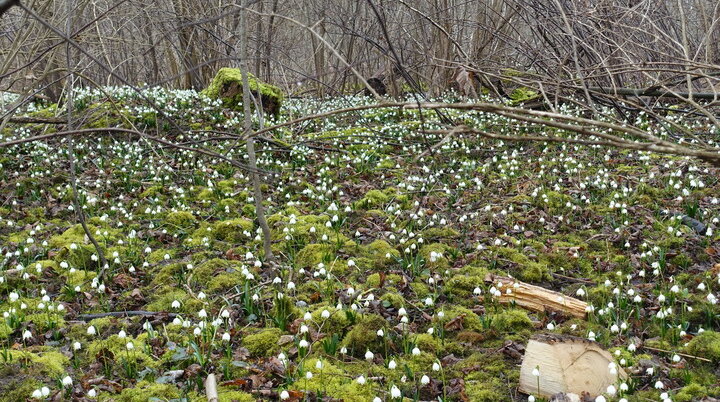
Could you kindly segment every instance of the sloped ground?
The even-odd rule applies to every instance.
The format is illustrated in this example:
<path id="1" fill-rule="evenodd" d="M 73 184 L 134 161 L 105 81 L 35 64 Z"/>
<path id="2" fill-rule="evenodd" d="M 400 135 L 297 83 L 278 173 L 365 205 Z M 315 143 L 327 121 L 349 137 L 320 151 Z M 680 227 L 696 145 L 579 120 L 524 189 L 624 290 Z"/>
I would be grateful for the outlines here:
<path id="1" fill-rule="evenodd" d="M 631 377 L 605 398 L 694 400 L 719 394 L 720 343 L 718 306 L 720 246 L 717 228 L 720 217 L 718 170 L 688 159 L 582 146 L 532 143 L 511 144 L 457 136 L 418 161 L 414 159 L 443 137 L 420 133 L 421 119 L 427 128 L 441 128 L 434 113 L 377 109 L 303 123 L 274 133 L 275 141 L 259 141 L 259 167 L 275 173 L 263 186 L 278 268 L 264 260 L 248 174 L 222 160 L 161 146 L 121 134 L 76 137 L 80 197 L 89 225 L 109 261 L 108 279 L 99 284 L 97 253 L 74 218 L 66 139 L 0 148 L 0 244 L 3 254 L 0 293 L 2 359 L 1 400 L 15 401 L 30 398 L 135 401 L 177 399 L 204 400 L 202 383 L 208 373 L 218 374 L 221 401 L 266 399 L 371 401 L 406 398 L 480 401 L 527 400 L 517 388 L 521 347 L 535 332 L 553 332 L 593 338 L 611 350 Z M 167 123 L 124 87 L 81 93 L 76 103 L 84 127 L 132 126 L 193 148 L 199 144 L 244 163 L 244 145 L 230 150 L 235 140 L 205 141 L 210 137 L 241 130 L 240 115 L 192 92 L 153 90 L 146 93 L 178 123 Z M 592 307 L 586 320 L 535 313 L 494 302 L 487 272 L 511 276 L 588 301 Z M 481 113 L 447 112 L 469 125 L 515 134 L 546 132 Z M 279 120 L 369 101 L 349 98 L 326 102 L 290 101 Z M 53 131 L 51 127 L 31 124 L 4 128 L 2 141 Z M 135 317 L 89 315 L 129 310 L 149 312 Z M 55 115 L 51 106 L 27 112 L 33 116 Z M 691 225 L 700 221 L 710 228 L 700 235 Z M 704 122 L 685 123 L 701 132 Z M 181 135 L 176 128 L 195 131 Z"/>

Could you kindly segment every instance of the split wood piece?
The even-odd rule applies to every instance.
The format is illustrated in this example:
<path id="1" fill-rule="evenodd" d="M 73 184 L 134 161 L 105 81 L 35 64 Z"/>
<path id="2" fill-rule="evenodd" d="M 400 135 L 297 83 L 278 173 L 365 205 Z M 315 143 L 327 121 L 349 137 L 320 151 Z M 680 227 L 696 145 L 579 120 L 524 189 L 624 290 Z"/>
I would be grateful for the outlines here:
<path id="1" fill-rule="evenodd" d="M 208 402 L 218 402 L 218 398 L 217 383 L 216 378 L 214 374 L 209 374 L 206 379 L 205 384 L 206 396 Z"/>
<path id="2" fill-rule="evenodd" d="M 549 334 L 537 334 L 531 338 L 527 345 L 520 371 L 520 377 L 519 390 L 524 393 L 548 398 L 559 393 L 582 395 L 586 392 L 593 398 L 606 392 L 608 386 L 616 384 L 618 379 L 625 380 L 627 375 L 620 366 L 615 366 L 616 374 L 611 373 L 610 366 L 614 361 L 612 355 L 597 342 L 573 336 Z M 539 372 L 539 376 L 532 374 L 536 368 Z"/>
<path id="3" fill-rule="evenodd" d="M 490 274 L 485 277 L 485 282 L 491 282 L 495 284 L 502 284 L 502 288 L 498 290 L 502 293 L 498 298 L 500 303 L 507 304 L 514 303 L 522 307 L 533 311 L 544 312 L 554 311 L 580 318 L 585 318 L 587 303 L 572 297 L 567 296 L 561 293 L 545 289 L 541 287 L 525 283 L 512 278 Z M 507 289 L 511 290 L 508 295 Z"/>

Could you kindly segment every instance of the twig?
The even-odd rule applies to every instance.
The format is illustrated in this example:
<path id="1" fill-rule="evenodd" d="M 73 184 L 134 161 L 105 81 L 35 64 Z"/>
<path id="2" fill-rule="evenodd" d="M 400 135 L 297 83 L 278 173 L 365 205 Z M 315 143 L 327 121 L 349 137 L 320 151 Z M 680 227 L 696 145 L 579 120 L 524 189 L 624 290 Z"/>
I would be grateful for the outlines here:
<path id="1" fill-rule="evenodd" d="M 701 357 L 687 354 L 679 352 L 673 352 L 666 350 L 663 349 L 646 346 L 642 346 L 643 349 L 645 349 L 658 352 L 669 353 L 673 353 L 683 357 L 695 359 L 706 362 L 711 362 L 711 360 L 706 358 Z"/>
<path id="2" fill-rule="evenodd" d="M 581 278 L 575 278 L 555 273 L 550 274 L 554 277 L 563 279 L 572 282 L 576 282 L 595 285 L 594 284 L 596 283 L 593 281 Z"/>

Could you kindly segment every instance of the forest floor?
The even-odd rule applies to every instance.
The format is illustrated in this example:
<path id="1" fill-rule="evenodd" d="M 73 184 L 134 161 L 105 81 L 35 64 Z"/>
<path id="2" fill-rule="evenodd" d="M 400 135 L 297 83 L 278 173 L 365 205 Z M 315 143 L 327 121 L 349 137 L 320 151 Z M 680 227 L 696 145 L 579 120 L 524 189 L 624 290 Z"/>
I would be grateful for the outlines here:
<path id="1" fill-rule="evenodd" d="M 258 167 L 267 173 L 262 187 L 276 264 L 265 257 L 254 204 L 251 175 L 221 158 L 192 152 L 200 146 L 246 164 L 245 143 L 232 137 L 242 132 L 241 115 L 191 91 L 145 90 L 145 94 L 175 120 L 170 124 L 127 87 L 80 92 L 75 103 L 80 128 L 129 127 L 189 148 L 181 150 L 121 133 L 74 136 L 79 204 L 108 264 L 100 282 L 101 258 L 79 223 L 73 205 L 67 137 L 0 148 L 0 323 L 0 400 L 205 400 L 203 381 L 210 372 L 216 374 L 220 401 L 268 399 L 346 401 L 435 400 L 496 401 L 529 399 L 518 390 L 522 346 L 536 333 L 552 333 L 591 338 L 610 351 L 629 377 L 604 394 L 605 399 L 690 401 L 720 395 L 720 317 L 716 299 L 720 296 L 720 171 L 694 159 L 581 145 L 531 142 L 509 143 L 457 134 L 430 151 L 444 136 L 419 130 L 443 128 L 435 112 L 387 108 L 359 111 L 292 125 L 258 139 Z M 583 318 L 498 303 L 498 293 L 513 292 L 485 279 L 490 274 L 507 276 L 583 300 L 591 307 Z M 449 117 L 470 126 L 508 134 L 548 134 L 550 130 L 479 112 L 445 111 Z M 301 116 L 371 102 L 362 98 L 339 98 L 328 101 L 289 100 L 280 115 L 263 123 L 267 126 Z M 0 131 L 0 142 L 64 130 L 63 125 L 9 124 Z M 33 107 L 23 113 L 34 118 L 62 116 L 55 105 Z M 668 117 L 700 133 L 709 125 L 677 115 Z M 672 136 L 641 115 L 633 124 Z M 575 135 L 552 130 L 552 134 L 571 138 Z M 143 311 L 142 315 L 127 316 L 124 311 Z"/>

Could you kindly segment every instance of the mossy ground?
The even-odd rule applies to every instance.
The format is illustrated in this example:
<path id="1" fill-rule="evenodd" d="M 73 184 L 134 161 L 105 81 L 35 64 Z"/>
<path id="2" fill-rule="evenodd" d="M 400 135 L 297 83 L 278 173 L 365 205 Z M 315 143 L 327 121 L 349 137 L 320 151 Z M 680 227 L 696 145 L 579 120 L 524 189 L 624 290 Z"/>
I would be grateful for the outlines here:
<path id="1" fill-rule="evenodd" d="M 598 339 L 633 376 L 626 398 L 658 398 L 664 390 L 676 401 L 720 396 L 716 378 L 720 355 L 717 307 L 720 242 L 717 231 L 700 235 L 662 210 L 691 214 L 715 230 L 720 216 L 718 171 L 690 159 L 558 144 L 511 144 L 470 137 L 451 138 L 434 156 L 411 160 L 442 137 L 419 130 L 426 124 L 441 124 L 431 116 L 388 108 L 308 122 L 272 133 L 283 147 L 258 141 L 259 166 L 271 172 L 263 188 L 275 263 L 267 261 L 255 211 L 250 174 L 220 159 L 169 149 L 150 149 L 143 143 L 110 137 L 77 139 L 81 199 L 90 229 L 108 262 L 107 275 L 100 284 L 98 253 L 68 207 L 72 198 L 63 154 L 39 143 L 0 149 L 0 235 L 1 355 L 5 366 L 0 387 L 4 400 L 23 400 L 45 385 L 54 397 L 128 401 L 204 398 L 202 380 L 211 372 L 219 376 L 221 401 L 276 398 L 284 390 L 310 399 L 326 397 L 351 401 L 388 400 L 393 385 L 409 398 L 484 401 L 527 399 L 516 391 L 520 361 L 505 346 L 525 343 L 534 332 L 549 331 Z M 146 94 L 196 131 L 177 134 L 127 89 L 116 89 L 115 100 L 126 106 L 120 114 L 108 105 L 103 94 L 89 91 L 77 97 L 92 126 L 135 124 L 178 142 L 203 143 L 223 156 L 243 161 L 245 152 L 212 139 L 206 128 L 232 129 L 241 125 L 236 98 L 217 101 L 196 93 L 152 89 Z M 594 308 L 585 319 L 533 312 L 495 302 L 485 278 L 489 273 L 513 277 L 589 301 Z M 338 106 L 331 102 L 287 100 L 278 115 L 268 117 L 267 125 L 299 114 Z M 483 129 L 508 127 L 507 119 L 449 110 L 447 116 Z M 88 318 L 83 314 L 143 310 L 147 316 Z M 251 79 L 251 87 L 267 96 L 280 97 L 274 88 Z M 207 93 L 239 77 L 225 70 Z M 39 127 L 12 126 L 13 136 L 38 134 Z M 57 382 L 67 375 L 74 381 L 66 390 Z M 519 132 L 538 133 L 539 127 L 512 127 Z M 530 99 L 532 94 L 518 93 L 517 101 Z M 350 98 L 343 100 L 358 105 L 367 100 Z M 651 375 L 642 364 L 656 367 Z"/>

